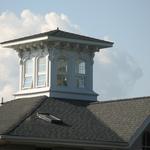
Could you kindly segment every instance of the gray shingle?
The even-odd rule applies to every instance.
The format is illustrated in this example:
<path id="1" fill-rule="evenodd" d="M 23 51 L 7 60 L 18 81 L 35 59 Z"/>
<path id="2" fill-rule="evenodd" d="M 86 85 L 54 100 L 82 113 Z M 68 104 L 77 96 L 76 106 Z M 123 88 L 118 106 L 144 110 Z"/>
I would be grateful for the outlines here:
<path id="1" fill-rule="evenodd" d="M 49 98 L 43 103 L 43 105 L 37 109 L 35 113 L 28 118 L 17 128 L 10 133 L 10 135 L 45 138 L 54 139 L 65 139 L 91 141 L 91 142 L 98 141 L 124 142 L 128 142 L 131 137 L 149 115 L 150 113 L 150 98 L 146 98 L 125 100 L 112 102 L 106 102 L 92 103 L 79 101 L 61 100 Z M 37 118 L 36 114 L 37 112 L 48 113 L 62 119 L 66 125 L 59 125 L 48 122 L 42 120 Z"/>
<path id="2" fill-rule="evenodd" d="M 74 102 L 59 100 L 48 98 L 45 102 L 32 116 L 25 121 L 17 128 L 12 132 L 9 134 L 19 136 L 47 138 L 54 139 L 62 139 L 83 140 L 93 141 L 102 140 L 108 140 L 115 139 L 121 141 L 121 139 L 102 122 L 95 117 L 91 111 L 86 108 L 90 104 L 88 103 L 82 103 L 81 101 L 80 105 L 79 105 Z M 36 115 L 37 112 L 42 112 L 48 113 L 62 119 L 65 124 L 67 124 L 67 126 L 54 124 L 47 122 L 37 118 Z"/>
<path id="3" fill-rule="evenodd" d="M 23 99 L 13 100 L 5 103 L 1 106 L 0 107 L 0 135 L 9 133 L 9 132 L 21 123 L 25 118 L 31 114 L 33 110 L 37 108 L 39 105 L 46 97 L 45 96 L 43 97 L 33 98 Z"/>
<path id="4" fill-rule="evenodd" d="M 130 139 L 142 124 L 149 116 L 150 118 L 150 97 L 144 97 L 142 98 L 138 98 L 123 100 L 117 101 L 107 102 L 91 105 L 90 104 L 89 109 L 93 112 L 96 117 L 102 121 L 124 141 L 128 143 Z"/>

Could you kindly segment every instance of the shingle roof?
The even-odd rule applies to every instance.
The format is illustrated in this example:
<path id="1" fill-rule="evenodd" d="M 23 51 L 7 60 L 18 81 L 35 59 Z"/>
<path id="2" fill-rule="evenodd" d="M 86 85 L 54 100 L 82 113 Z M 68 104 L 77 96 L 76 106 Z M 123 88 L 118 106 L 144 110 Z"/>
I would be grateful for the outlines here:
<path id="1" fill-rule="evenodd" d="M 37 103 L 41 102 L 39 98 L 28 99 L 16 100 L 14 102 L 10 102 L 1 107 L 0 108 L 0 116 L 2 111 L 8 117 L 7 121 L 6 121 L 0 117 L 0 129 L 1 133 L 6 133 L 11 136 L 17 136 L 26 137 L 26 138 L 30 137 L 42 138 L 52 140 L 69 140 L 89 142 L 93 143 L 95 142 L 99 143 L 101 142 L 124 143 L 128 143 L 131 138 L 149 116 L 150 114 L 150 97 L 143 98 L 138 98 L 125 100 L 115 101 L 90 103 L 84 101 L 62 100 L 50 98 L 46 98 L 45 100 L 42 100 L 42 104 L 33 112 L 33 106 L 37 106 Z M 44 113 L 49 114 L 55 116 L 59 118 L 63 121 L 63 124 L 52 123 L 39 118 L 38 119 L 37 113 Z M 16 109 L 14 115 L 9 116 L 8 109 L 12 109 L 12 113 L 15 105 Z M 16 116 L 17 112 L 21 113 L 20 112 L 24 107 L 23 115 Z M 8 121 L 12 116 L 16 118 L 12 121 L 8 122 Z M 12 124 L 19 124 L 19 126 L 15 126 L 12 131 Z M 4 127 L 5 122 L 7 126 L 3 130 L 1 123 Z M 22 120 L 22 116 L 27 118 L 22 121 L 17 120 Z M 30 112 L 30 116 L 25 114 L 29 114 L 28 111 Z M 9 130 L 11 132 L 5 132 Z"/>
<path id="2" fill-rule="evenodd" d="M 93 112 L 95 117 L 96 117 L 100 120 L 105 123 L 105 125 L 115 132 L 121 139 L 122 141 L 129 142 L 130 139 L 138 129 L 149 116 L 150 118 L 150 97 L 144 97 L 142 98 L 138 98 L 123 100 L 117 101 L 107 102 L 91 105 L 90 104 L 89 109 Z"/>
<path id="3" fill-rule="evenodd" d="M 1 106 L 0 107 L 0 135 L 6 134 L 8 133 L 17 126 L 25 119 L 27 118 L 34 109 L 38 109 L 37 108 L 42 101 L 43 101 L 44 97 L 39 97 L 35 99 L 31 98 L 27 99 L 14 100 L 7 102 Z"/>
<path id="4" fill-rule="evenodd" d="M 63 38 L 73 39 L 80 40 L 95 42 L 102 42 L 108 44 L 113 45 L 113 42 L 106 41 L 90 37 L 77 34 L 64 31 L 60 30 L 56 29 L 58 30 L 54 30 L 47 32 L 42 33 L 29 36 L 28 36 L 21 38 L 16 39 L 3 42 L 0 43 L 0 44 L 4 44 L 8 43 L 7 44 L 12 42 L 16 42 L 29 39 L 36 38 L 43 36 L 49 36 Z"/>

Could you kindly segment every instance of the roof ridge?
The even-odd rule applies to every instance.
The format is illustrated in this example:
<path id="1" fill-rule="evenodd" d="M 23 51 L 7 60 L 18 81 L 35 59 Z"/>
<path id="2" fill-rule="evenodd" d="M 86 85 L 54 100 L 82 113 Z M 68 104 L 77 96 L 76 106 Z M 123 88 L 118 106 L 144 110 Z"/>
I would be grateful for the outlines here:
<path id="1" fill-rule="evenodd" d="M 97 38 L 93 37 L 89 35 L 83 35 L 82 33 L 78 33 L 67 31 L 62 30 L 58 29 L 54 30 L 51 31 L 57 31 L 55 34 L 60 31 L 61 32 L 63 32 L 67 34 L 72 34 L 77 36 L 81 36 L 86 38 L 90 38 L 96 40 L 100 40 L 101 41 L 113 43 L 112 41 L 109 41 Z M 50 30 L 49 32 L 51 32 Z"/>
<path id="2" fill-rule="evenodd" d="M 17 128 L 23 121 L 34 113 L 45 101 L 45 100 L 49 97 L 45 96 L 43 97 L 42 97 L 40 101 L 27 113 L 17 122 L 16 123 L 16 124 L 11 127 L 5 132 L 2 134 L 5 134 L 3 135 L 8 134 Z"/>
<path id="3" fill-rule="evenodd" d="M 145 99 L 150 98 L 150 96 L 142 96 L 144 97 L 139 97 L 125 98 L 117 99 L 111 100 L 101 101 L 97 101 L 90 104 L 91 105 L 98 104 L 111 103 L 118 102 L 122 102 L 134 100 L 134 101 L 137 100 Z"/>
<path id="4" fill-rule="evenodd" d="M 113 44 L 115 44 L 111 41 L 109 41 L 93 37 L 89 35 L 85 35 L 78 33 L 71 32 L 58 29 L 54 29 L 56 30 L 51 30 L 43 32 L 37 33 L 35 33 L 19 37 L 18 37 L 14 39 L 7 40 L 2 42 L 0 42 L 0 44 L 3 44 L 13 42 L 17 40 L 19 41 L 24 40 L 28 38 L 35 38 L 41 36 L 57 36 L 57 33 L 62 32 L 65 34 L 67 34 L 81 37 L 86 38 L 83 40 L 87 40 L 90 39 L 99 41 L 104 42 L 110 43 Z"/>
<path id="5" fill-rule="evenodd" d="M 8 40 L 1 42 L 0 43 L 1 44 L 3 44 L 7 42 L 12 42 L 16 40 L 23 40 L 25 38 L 30 38 L 34 36 L 38 36 L 42 35 L 42 36 L 47 34 L 51 32 L 56 32 L 57 30 L 56 28 L 55 30 L 51 30 L 43 32 L 36 33 L 25 35 L 26 36 L 17 37 L 13 39 Z"/>

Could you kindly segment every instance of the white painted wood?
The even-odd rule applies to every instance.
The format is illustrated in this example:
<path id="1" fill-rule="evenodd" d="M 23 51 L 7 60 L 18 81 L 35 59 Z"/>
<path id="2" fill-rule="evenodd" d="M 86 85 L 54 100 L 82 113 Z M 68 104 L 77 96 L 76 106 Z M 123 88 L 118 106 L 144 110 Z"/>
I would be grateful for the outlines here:
<path id="1" fill-rule="evenodd" d="M 23 85 L 22 80 L 23 82 L 23 71 L 22 60 L 20 58 L 19 63 L 19 90 L 21 90 Z"/>
<path id="2" fill-rule="evenodd" d="M 49 85 L 49 79 L 50 81 L 49 76 L 49 71 L 50 73 L 49 68 L 49 55 L 47 55 L 46 58 L 46 69 L 47 67 L 46 72 L 46 87 L 50 86 Z"/>
<path id="3" fill-rule="evenodd" d="M 16 98 L 31 97 L 44 95 L 59 98 L 71 99 L 96 101 L 98 96 L 93 90 L 93 65 L 94 51 L 77 49 L 72 49 L 71 47 L 66 49 L 62 49 L 60 43 L 58 48 L 49 46 L 49 44 L 43 43 L 40 47 L 39 44 L 40 46 L 39 40 L 36 45 L 34 41 L 34 43 L 26 44 L 22 47 L 23 49 L 19 51 L 20 55 L 19 55 L 22 62 L 29 58 L 33 59 L 33 66 L 34 64 L 33 71 L 33 88 L 31 89 L 23 89 L 22 82 L 23 84 L 24 76 L 23 78 L 24 72 L 24 68 L 23 63 L 20 64 L 22 69 L 19 71 L 21 71 L 20 76 L 22 76 L 20 83 L 21 89 L 20 87 L 19 92 L 18 92 L 14 94 Z M 60 58 L 64 58 L 67 60 L 68 68 L 68 75 L 67 73 L 68 81 L 68 85 L 66 86 L 58 86 L 57 83 L 57 62 Z M 37 87 L 37 59 L 42 56 L 46 57 L 46 87 Z M 76 66 L 76 63 L 78 59 L 84 60 L 86 63 L 85 87 L 83 88 L 78 88 L 76 82 L 77 78 L 77 74 L 75 70 Z"/>
<path id="4" fill-rule="evenodd" d="M 48 41 L 61 41 L 75 43 L 84 44 L 88 44 L 96 46 L 95 45 L 102 47 L 105 46 L 105 47 L 108 46 L 108 47 L 112 45 L 112 44 L 108 42 L 108 44 L 105 40 L 105 42 L 103 41 L 99 42 L 101 41 L 97 42 L 95 42 L 86 40 L 74 39 L 68 38 L 56 37 L 52 36 L 48 36 Z M 96 50 L 99 51 L 99 49 Z"/>
<path id="5" fill-rule="evenodd" d="M 5 43 L 7 44 L 2 44 L 3 47 L 8 47 L 16 45 L 30 43 L 40 41 L 47 40 L 48 38 L 48 36 L 42 36 L 44 37 L 32 38 L 34 39 L 23 40 L 15 42 Z"/>

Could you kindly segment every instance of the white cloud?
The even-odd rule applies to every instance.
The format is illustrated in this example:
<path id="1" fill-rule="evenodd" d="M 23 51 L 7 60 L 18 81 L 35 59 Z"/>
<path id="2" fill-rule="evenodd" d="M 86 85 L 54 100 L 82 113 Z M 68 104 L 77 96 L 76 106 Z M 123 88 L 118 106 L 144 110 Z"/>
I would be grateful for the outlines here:
<path id="1" fill-rule="evenodd" d="M 50 29 L 56 29 L 56 27 L 59 27 L 65 30 L 73 31 L 74 32 L 79 32 L 79 28 L 78 26 L 71 23 L 67 16 L 63 14 L 57 15 L 56 13 L 52 12 L 45 15 L 45 23 L 41 26 L 41 30 L 44 31 L 46 31 Z"/>
<path id="2" fill-rule="evenodd" d="M 15 14 L 11 12 L 4 12 L 0 14 L 0 42 L 24 36 L 51 30 L 55 29 L 58 27 L 61 29 L 74 32 L 79 32 L 79 28 L 78 26 L 71 23 L 71 22 L 66 15 L 62 14 L 58 14 L 54 12 L 51 12 L 44 15 L 39 15 L 35 14 L 29 10 L 23 10 L 19 17 Z M 16 52 L 10 49 L 6 49 L 0 48 L 0 98 L 4 96 L 4 100 L 7 100 L 14 97 L 12 95 L 18 88 L 18 84 L 19 76 L 18 78 L 19 73 L 18 66 L 18 58 Z"/>
<path id="3" fill-rule="evenodd" d="M 98 63 L 102 64 L 100 63 L 105 64 L 110 64 L 111 62 L 111 58 L 108 56 L 109 54 L 107 50 L 108 49 L 103 49 L 101 50 L 99 51 L 101 52 L 96 53 L 96 59 L 98 62 Z"/>
<path id="4" fill-rule="evenodd" d="M 14 97 L 12 95 L 13 93 L 17 88 L 18 87 L 16 83 L 17 83 L 18 77 L 18 68 L 17 64 L 18 60 L 17 55 L 14 50 L 8 49 L 0 48 L 0 98 L 3 97 L 4 97 L 5 100 L 9 100 L 9 99 Z"/>
<path id="5" fill-rule="evenodd" d="M 12 96 L 14 92 L 14 88 L 13 90 L 12 85 L 6 84 L 6 86 L 5 84 L 3 88 L 0 92 L 0 95 L 2 95 L 1 99 L 3 97 L 4 98 L 4 102 L 9 101 L 13 99 L 13 96 Z"/>
<path id="6" fill-rule="evenodd" d="M 21 16 L 18 16 L 15 14 L 11 12 L 4 12 L 1 14 L 0 15 L 0 29 L 1 33 L 0 37 L 0 41 L 7 40 L 9 40 L 13 38 L 22 36 L 29 35 L 36 33 L 52 30 L 57 28 L 58 27 L 65 30 L 79 32 L 79 27 L 76 25 L 71 23 L 67 16 L 63 14 L 58 14 L 54 12 L 51 12 L 44 15 L 41 15 L 35 14 L 29 10 L 23 10 L 20 15 Z"/>
<path id="7" fill-rule="evenodd" d="M 109 99 L 123 97 L 128 95 L 133 87 L 136 81 L 143 75 L 141 70 L 134 60 L 129 54 L 125 52 L 120 50 L 111 49 L 109 50 L 102 50 L 100 53 L 96 54 L 94 69 L 94 85 L 95 89 L 100 95 L 100 99 Z M 0 14 L 0 41 L 10 40 L 11 39 L 24 36 L 55 29 L 58 27 L 61 29 L 73 32 L 80 32 L 79 27 L 71 22 L 67 16 L 63 14 L 59 14 L 52 12 L 42 15 L 35 14 L 29 10 L 23 10 L 19 17 L 11 12 L 4 12 Z M 5 100 L 12 98 L 12 93 L 14 93 L 18 87 L 19 72 L 18 67 L 18 57 L 15 51 L 7 49 L 0 48 L 0 98 L 4 97 Z M 104 39 L 109 39 L 108 35 Z"/>
<path id="8" fill-rule="evenodd" d="M 95 60 L 94 73 L 94 79 L 95 91 L 96 91 L 100 94 L 99 99 L 111 99 L 128 97 L 130 96 L 133 88 L 136 82 L 142 75 L 142 71 L 141 69 L 132 57 L 125 51 L 119 50 L 121 49 L 112 48 L 108 50 L 101 50 L 101 52 L 96 54 Z"/>

